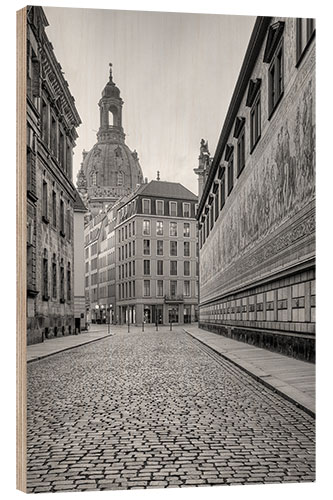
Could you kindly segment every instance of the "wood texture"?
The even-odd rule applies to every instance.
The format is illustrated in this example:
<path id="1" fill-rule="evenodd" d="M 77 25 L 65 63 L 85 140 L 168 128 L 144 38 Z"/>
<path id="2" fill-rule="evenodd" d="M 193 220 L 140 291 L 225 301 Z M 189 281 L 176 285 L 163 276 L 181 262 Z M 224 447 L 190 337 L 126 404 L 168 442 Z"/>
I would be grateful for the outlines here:
<path id="1" fill-rule="evenodd" d="M 16 340 L 17 344 L 16 377 L 17 390 L 16 399 L 16 417 L 17 421 L 16 442 L 16 483 L 17 489 L 26 492 L 27 448 L 27 424 L 26 401 L 27 393 L 26 372 L 27 368 L 26 357 L 26 194 L 27 190 L 26 185 L 26 38 L 26 24 L 27 10 L 24 8 L 17 12 L 17 111 L 17 153 L 16 208 L 17 212 L 16 217 L 17 242 L 16 246 L 17 286 L 17 327 Z"/>

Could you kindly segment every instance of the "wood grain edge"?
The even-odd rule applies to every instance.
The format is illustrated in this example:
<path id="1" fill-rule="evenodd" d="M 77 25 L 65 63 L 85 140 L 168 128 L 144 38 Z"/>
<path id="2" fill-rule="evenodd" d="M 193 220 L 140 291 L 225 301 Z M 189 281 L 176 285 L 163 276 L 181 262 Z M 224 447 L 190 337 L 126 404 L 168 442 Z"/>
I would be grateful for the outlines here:
<path id="1" fill-rule="evenodd" d="M 27 120 L 26 111 L 26 74 L 27 26 L 27 7 L 17 11 L 16 32 L 17 36 L 16 49 L 16 77 L 17 81 L 16 94 L 16 174 L 16 277 L 17 296 L 16 317 L 16 488 L 26 493 L 27 473 L 27 375 L 26 325 L 26 196 L 26 124 Z"/>

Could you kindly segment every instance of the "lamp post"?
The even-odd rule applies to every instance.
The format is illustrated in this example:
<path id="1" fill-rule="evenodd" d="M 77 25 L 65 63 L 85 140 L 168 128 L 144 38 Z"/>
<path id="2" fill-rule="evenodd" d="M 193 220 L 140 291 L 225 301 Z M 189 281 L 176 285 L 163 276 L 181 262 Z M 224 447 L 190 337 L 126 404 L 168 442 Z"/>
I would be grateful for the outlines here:
<path id="1" fill-rule="evenodd" d="M 109 316 L 108 329 L 108 333 L 111 334 L 111 329 L 112 313 L 112 304 L 110 304 L 109 307 Z"/>
<path id="2" fill-rule="evenodd" d="M 95 321 L 97 325 L 97 317 L 99 309 L 99 305 L 97 303 L 95 306 Z"/>

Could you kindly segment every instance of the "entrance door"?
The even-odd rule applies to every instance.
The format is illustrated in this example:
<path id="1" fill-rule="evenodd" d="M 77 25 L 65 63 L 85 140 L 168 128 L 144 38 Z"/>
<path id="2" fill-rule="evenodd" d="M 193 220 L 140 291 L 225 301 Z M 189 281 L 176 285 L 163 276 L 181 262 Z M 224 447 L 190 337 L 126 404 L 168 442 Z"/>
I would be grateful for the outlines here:
<path id="1" fill-rule="evenodd" d="M 179 307 L 178 305 L 176 306 L 169 307 L 169 323 L 178 323 L 179 321 Z"/>
<path id="2" fill-rule="evenodd" d="M 144 306 L 144 319 L 145 323 L 151 323 L 151 310 L 150 306 Z"/>
<path id="3" fill-rule="evenodd" d="M 186 324 L 191 323 L 191 310 L 190 306 L 185 306 L 184 309 L 184 323 Z"/>
<path id="4" fill-rule="evenodd" d="M 80 318 L 75 318 L 75 333 L 80 333 L 81 331 L 81 323 Z"/>

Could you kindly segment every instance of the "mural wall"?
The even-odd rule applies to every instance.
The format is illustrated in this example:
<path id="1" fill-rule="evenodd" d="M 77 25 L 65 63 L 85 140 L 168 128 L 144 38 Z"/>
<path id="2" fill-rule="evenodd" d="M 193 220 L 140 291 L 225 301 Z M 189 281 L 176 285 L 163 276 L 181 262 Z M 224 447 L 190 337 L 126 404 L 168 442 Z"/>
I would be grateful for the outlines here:
<path id="1" fill-rule="evenodd" d="M 284 114 L 264 151 L 257 160 L 254 154 L 246 166 L 243 180 L 237 186 L 237 195 L 231 204 L 225 206 L 220 216 L 221 222 L 215 225 L 214 232 L 210 235 L 212 239 L 209 245 L 204 245 L 200 255 L 201 301 L 211 296 L 210 281 L 215 281 L 214 290 L 223 293 L 229 286 L 224 273 L 236 260 L 240 261 L 256 246 L 285 222 L 290 220 L 315 198 L 315 136 L 314 113 L 314 83 L 311 78 L 304 88 L 292 113 Z M 218 278 L 219 286 L 215 286 Z"/>

